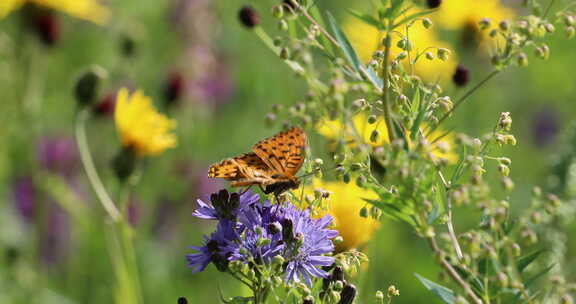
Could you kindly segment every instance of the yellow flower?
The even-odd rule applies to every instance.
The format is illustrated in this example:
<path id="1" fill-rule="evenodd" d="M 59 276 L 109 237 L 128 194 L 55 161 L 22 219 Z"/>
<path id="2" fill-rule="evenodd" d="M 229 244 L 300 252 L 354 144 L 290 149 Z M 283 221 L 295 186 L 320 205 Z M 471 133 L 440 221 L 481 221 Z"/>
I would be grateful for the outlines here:
<path id="1" fill-rule="evenodd" d="M 0 20 L 13 11 L 18 9 L 28 3 L 38 5 L 43 7 L 60 11 L 75 17 L 93 22 L 99 24 L 104 24 L 109 18 L 109 10 L 97 0 L 0 0 Z"/>
<path id="2" fill-rule="evenodd" d="M 394 59 L 399 54 L 404 51 L 397 46 L 398 41 L 403 37 L 408 37 L 412 45 L 409 58 L 401 60 L 407 72 L 411 72 L 409 65 L 409 59 L 413 61 L 416 54 L 429 51 L 435 55 L 437 48 L 442 48 L 451 49 L 450 45 L 445 42 L 439 40 L 435 32 L 431 29 L 426 29 L 421 22 L 416 21 L 407 31 L 405 26 L 398 28 L 396 32 L 392 35 L 392 46 L 390 52 L 390 59 Z M 384 34 L 374 27 L 356 18 L 351 18 L 345 22 L 343 27 L 351 43 L 361 59 L 365 63 L 369 62 L 374 52 L 378 50 L 382 50 L 381 41 Z M 438 81 L 445 82 L 450 80 L 457 66 L 457 61 L 453 52 L 446 62 L 436 58 L 430 60 L 426 59 L 424 55 L 420 56 L 414 66 L 414 73 L 427 81 L 434 82 Z"/>
<path id="3" fill-rule="evenodd" d="M 344 241 L 336 244 L 336 251 L 340 252 L 360 247 L 370 240 L 381 223 L 373 218 L 365 218 L 360 216 L 360 209 L 368 204 L 362 199 L 377 199 L 378 195 L 373 191 L 361 188 L 353 183 L 346 184 L 342 182 L 326 182 L 319 179 L 314 179 L 312 183 L 312 189 L 322 189 L 331 193 L 328 202 L 328 209 L 322 216 L 327 213 L 333 216 L 334 229 L 338 230 Z M 306 192 L 311 194 L 312 190 L 307 187 Z"/>
<path id="4" fill-rule="evenodd" d="M 377 147 L 383 146 L 389 144 L 388 135 L 388 131 L 385 123 L 383 117 L 379 116 L 374 124 L 369 124 L 367 117 L 363 114 L 358 114 L 352 118 L 354 129 L 350 126 L 344 128 L 343 124 L 338 120 L 331 121 L 327 120 L 320 123 L 317 128 L 318 132 L 325 137 L 331 139 L 343 139 L 346 143 L 353 142 L 357 138 L 362 140 L 365 143 Z M 458 159 L 458 155 L 453 152 L 454 143 L 452 134 L 444 136 L 444 132 L 437 129 L 428 137 L 429 141 L 436 141 L 430 143 L 429 147 L 432 154 L 436 157 L 445 159 L 450 163 L 456 163 Z M 374 130 L 377 130 L 379 134 L 378 138 L 375 142 L 371 141 L 371 135 Z M 424 129 L 427 129 L 424 124 Z M 435 140 L 440 137 L 440 140 Z"/>
<path id="5" fill-rule="evenodd" d="M 115 120 L 117 129 L 124 147 L 132 149 L 140 156 L 150 156 L 159 154 L 165 150 L 176 146 L 176 139 L 175 135 L 168 132 L 176 127 L 176 122 L 157 112 L 153 106 L 150 98 L 144 95 L 141 91 L 136 91 L 131 96 L 126 88 L 122 88 L 118 93 L 116 101 L 115 114 Z"/>
<path id="6" fill-rule="evenodd" d="M 431 15 L 435 23 L 444 29 L 455 30 L 472 31 L 472 35 L 477 36 L 469 38 L 475 38 L 479 40 L 481 48 L 485 51 L 489 51 L 497 43 L 502 47 L 504 42 L 503 38 L 497 39 L 493 39 L 489 37 L 490 30 L 480 31 L 479 23 L 483 18 L 488 18 L 493 28 L 498 26 L 501 21 L 510 20 L 515 17 L 514 11 L 511 9 L 502 5 L 500 0 L 444 0 L 438 11 Z"/>

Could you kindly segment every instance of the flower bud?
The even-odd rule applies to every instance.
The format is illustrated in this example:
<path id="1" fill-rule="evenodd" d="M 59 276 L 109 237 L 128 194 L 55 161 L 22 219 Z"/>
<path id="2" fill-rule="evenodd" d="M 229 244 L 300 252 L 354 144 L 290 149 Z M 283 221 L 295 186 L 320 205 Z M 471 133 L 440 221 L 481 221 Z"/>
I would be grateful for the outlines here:
<path id="1" fill-rule="evenodd" d="M 379 134 L 378 130 L 373 130 L 371 133 L 370 137 L 370 141 L 373 143 L 377 143 L 379 138 Z"/>
<path id="2" fill-rule="evenodd" d="M 74 95 L 77 102 L 80 106 L 85 106 L 91 104 L 95 101 L 97 94 L 100 80 L 104 78 L 105 72 L 102 68 L 96 66 L 91 68 L 80 76 L 76 82 L 74 90 Z"/>
<path id="3" fill-rule="evenodd" d="M 368 118 L 368 122 L 369 124 L 373 124 L 376 123 L 377 119 L 376 115 L 370 115 Z"/>
<path id="4" fill-rule="evenodd" d="M 117 178 L 121 181 L 126 181 L 133 173 L 136 166 L 136 155 L 134 149 L 125 148 L 120 151 L 113 160 L 112 165 Z"/>
<path id="5" fill-rule="evenodd" d="M 509 177 L 505 176 L 501 180 L 503 188 L 507 191 L 512 191 L 514 187 L 514 183 L 513 182 Z"/>
<path id="6" fill-rule="evenodd" d="M 481 30 L 485 30 L 491 27 L 491 22 L 489 18 L 482 18 L 479 22 L 479 27 Z"/>
<path id="7" fill-rule="evenodd" d="M 566 38 L 568 39 L 572 39 L 576 34 L 576 28 L 573 26 L 568 26 L 570 27 L 566 27 L 565 30 Z"/>
<path id="8" fill-rule="evenodd" d="M 357 177 L 356 181 L 356 185 L 361 188 L 364 188 L 366 184 L 367 181 L 365 176 L 363 175 L 361 175 Z"/>
<path id="9" fill-rule="evenodd" d="M 306 296 L 303 300 L 302 304 L 314 304 L 314 299 L 313 297 L 309 295 L 310 296 Z"/>
<path id="10" fill-rule="evenodd" d="M 361 208 L 360 211 L 359 215 L 364 218 L 368 218 L 368 210 L 365 206 Z"/>
<path id="11" fill-rule="evenodd" d="M 284 47 L 285 48 L 281 48 L 279 55 L 281 59 L 285 60 L 289 59 L 290 53 L 289 55 L 289 51 L 288 49 Z"/>
<path id="12" fill-rule="evenodd" d="M 404 51 L 402 52 L 401 52 L 397 55 L 396 60 L 400 61 L 406 58 L 407 57 L 407 53 Z"/>
<path id="13" fill-rule="evenodd" d="M 432 21 L 428 18 L 423 18 L 422 20 L 422 24 L 426 29 L 430 29 L 428 28 L 432 27 Z"/>
<path id="14" fill-rule="evenodd" d="M 572 304 L 574 303 L 572 295 L 566 294 L 562 296 L 560 300 L 560 304 Z"/>
<path id="15" fill-rule="evenodd" d="M 185 90 L 185 80 L 182 74 L 178 72 L 172 72 L 168 77 L 165 82 L 163 90 L 164 92 L 164 100 L 167 105 L 172 105 L 178 101 L 182 96 Z"/>
<path id="16" fill-rule="evenodd" d="M 434 54 L 431 52 L 426 52 L 425 55 L 426 59 L 431 60 L 435 59 L 434 58 Z"/>
<path id="17" fill-rule="evenodd" d="M 454 73 L 452 78 L 455 85 L 459 87 L 462 87 L 469 83 L 470 79 L 470 72 L 467 68 L 462 65 L 459 64 L 456 69 L 455 73 Z"/>
<path id="18" fill-rule="evenodd" d="M 504 176 L 509 176 L 510 170 L 511 169 L 507 166 L 503 164 L 499 164 L 498 167 L 498 171 Z"/>
<path id="19" fill-rule="evenodd" d="M 241 8 L 238 14 L 239 19 L 242 25 L 246 26 L 245 27 L 250 29 L 255 27 L 259 25 L 260 21 L 259 15 L 253 7 L 247 5 Z"/>
<path id="20" fill-rule="evenodd" d="M 188 304 L 188 302 L 186 298 L 184 297 L 179 297 L 177 301 L 177 304 Z"/>
<path id="21" fill-rule="evenodd" d="M 545 23 L 545 28 L 548 33 L 553 33 L 555 30 L 555 28 L 553 24 L 549 23 L 547 23 L 546 25 Z"/>
<path id="22" fill-rule="evenodd" d="M 571 26 L 576 25 L 576 18 L 574 16 L 570 15 L 565 15 L 564 17 L 564 21 L 566 26 Z"/>
<path id="23" fill-rule="evenodd" d="M 43 11 L 38 10 L 34 15 L 31 20 L 32 24 L 31 25 L 33 29 L 38 35 L 39 39 L 47 46 L 53 46 L 59 40 L 61 31 L 60 28 L 60 24 L 59 20 L 55 14 L 51 11 L 47 10 L 46 11 L 42 10 Z"/>
<path id="24" fill-rule="evenodd" d="M 499 28 L 503 31 L 508 31 L 510 27 L 510 23 L 506 20 L 504 20 L 499 23 Z"/>
<path id="25" fill-rule="evenodd" d="M 438 48 L 437 52 L 437 56 L 439 59 L 443 61 L 447 61 L 449 57 L 450 52 L 451 51 L 445 48 Z"/>
<path id="26" fill-rule="evenodd" d="M 517 61 L 518 66 L 519 66 L 523 67 L 528 65 L 528 59 L 527 55 L 523 52 L 522 52 L 518 54 L 516 59 Z"/>
<path id="27" fill-rule="evenodd" d="M 288 31 L 289 27 L 288 22 L 286 20 L 282 19 L 281 19 L 278 24 L 278 29 L 281 31 Z"/>
<path id="28" fill-rule="evenodd" d="M 381 303 L 383 301 L 384 297 L 384 295 L 382 291 L 378 290 L 375 295 L 376 299 Z"/>
<path id="29" fill-rule="evenodd" d="M 432 9 L 437 8 L 441 5 L 442 1 L 440 0 L 428 0 L 426 1 L 428 8 Z"/>
<path id="30" fill-rule="evenodd" d="M 276 18 L 282 18 L 284 14 L 284 9 L 283 5 L 277 5 L 273 7 L 272 8 L 272 15 Z"/>
<path id="31" fill-rule="evenodd" d="M 339 304 L 352 304 L 356 296 L 357 291 L 355 286 L 352 284 L 346 284 L 343 288 L 342 292 L 340 294 L 340 300 Z"/>

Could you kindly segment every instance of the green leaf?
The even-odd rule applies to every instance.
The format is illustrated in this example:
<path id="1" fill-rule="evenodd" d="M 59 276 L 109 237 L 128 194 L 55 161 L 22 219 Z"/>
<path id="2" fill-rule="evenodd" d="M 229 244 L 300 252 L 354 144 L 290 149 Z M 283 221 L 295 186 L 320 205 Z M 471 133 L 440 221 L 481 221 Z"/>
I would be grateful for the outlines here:
<path id="1" fill-rule="evenodd" d="M 373 26 L 379 30 L 383 30 L 383 26 L 381 22 L 375 18 L 368 14 L 364 14 L 351 9 L 347 9 L 348 12 L 355 17 L 369 25 Z"/>
<path id="2" fill-rule="evenodd" d="M 555 264 L 551 264 L 551 265 L 545 268 L 541 271 L 535 275 L 530 278 L 526 280 L 525 285 L 528 288 L 533 284 L 541 277 L 548 273 L 553 267 L 554 269 Z"/>
<path id="3" fill-rule="evenodd" d="M 323 17 L 319 10 L 317 5 L 312 5 L 309 10 L 310 13 L 315 20 L 319 23 L 322 28 L 326 28 L 326 24 Z M 325 35 L 320 35 L 319 38 L 321 44 L 332 57 L 334 53 L 334 51 L 333 44 L 331 43 Z"/>
<path id="4" fill-rule="evenodd" d="M 430 14 L 436 11 L 437 10 L 424 10 L 426 11 L 421 11 L 408 16 L 409 17 L 406 17 L 397 23 L 392 26 L 392 30 L 398 27 L 399 26 L 406 24 L 413 20 Z"/>
<path id="5" fill-rule="evenodd" d="M 436 221 L 440 215 L 439 206 L 438 204 L 435 204 L 432 210 L 429 214 L 427 219 L 427 223 L 430 225 L 431 225 L 436 222 Z"/>
<path id="6" fill-rule="evenodd" d="M 527 266 L 528 266 L 534 261 L 543 253 L 548 250 L 544 249 L 541 249 L 536 251 L 529 254 L 524 255 L 519 258 L 517 262 L 517 266 L 518 272 L 523 272 Z"/>
<path id="7" fill-rule="evenodd" d="M 415 273 L 415 275 L 426 288 L 435 294 L 445 303 L 449 304 L 453 304 L 455 300 L 455 296 L 453 291 L 450 289 L 427 279 Z"/>
<path id="8" fill-rule="evenodd" d="M 335 18 L 328 12 L 328 20 L 331 26 L 331 28 L 347 59 L 352 65 L 358 73 L 360 71 L 361 63 L 359 58 L 357 54 L 344 33 L 337 24 Z"/>
<path id="9" fill-rule="evenodd" d="M 375 70 L 371 67 L 370 66 L 368 67 L 361 66 L 361 68 L 364 72 L 365 70 L 365 74 L 369 79 L 378 89 L 382 89 L 383 85 L 383 81 L 378 75 Z"/>

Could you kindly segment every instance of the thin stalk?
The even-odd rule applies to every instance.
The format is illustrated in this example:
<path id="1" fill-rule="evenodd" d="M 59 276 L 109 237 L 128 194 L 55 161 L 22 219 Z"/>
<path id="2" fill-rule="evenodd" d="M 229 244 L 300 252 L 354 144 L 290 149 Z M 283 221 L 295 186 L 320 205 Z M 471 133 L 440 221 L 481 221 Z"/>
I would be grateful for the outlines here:
<path id="1" fill-rule="evenodd" d="M 440 258 L 440 264 L 442 267 L 455 282 L 463 288 L 466 295 L 477 304 L 481 304 L 485 303 L 474 293 L 469 284 L 464 280 L 452 266 L 451 264 L 447 262 L 444 258 Z M 430 246 L 435 254 L 440 255 L 443 253 L 439 248 L 434 237 L 430 237 L 428 240 Z"/>
<path id="2" fill-rule="evenodd" d="M 129 182 L 122 185 L 119 203 L 124 216 L 122 218 L 123 220 L 117 223 L 118 229 L 120 233 L 120 240 L 121 242 L 133 289 L 138 303 L 142 303 L 142 295 L 141 291 L 137 261 L 133 241 L 133 230 L 129 222 L 128 210 L 130 191 L 132 184 Z"/>
<path id="3" fill-rule="evenodd" d="M 426 135 L 426 137 L 429 137 L 436 129 L 439 126 L 469 97 L 477 90 L 481 87 L 488 81 L 498 74 L 501 71 L 497 70 L 494 70 L 482 80 L 478 83 L 472 88 L 468 91 L 455 103 L 453 108 L 448 112 L 441 117 L 436 125 L 430 129 Z"/>
<path id="4" fill-rule="evenodd" d="M 75 130 L 76 141 L 83 166 L 89 180 L 90 184 L 98 199 L 107 213 L 114 222 L 119 222 L 122 218 L 121 214 L 107 192 L 97 172 L 91 155 L 86 136 L 85 128 L 85 124 L 88 118 L 89 114 L 88 110 L 84 109 L 79 112 L 78 115 Z"/>
<path id="5" fill-rule="evenodd" d="M 318 28 L 322 33 L 324 35 L 333 43 L 337 46 L 340 47 L 340 45 L 335 38 L 330 35 L 328 31 L 327 31 L 311 16 L 309 14 L 306 9 L 303 8 L 296 0 L 292 0 L 291 3 L 296 6 L 309 21 L 313 24 L 318 27 Z"/>
<path id="6" fill-rule="evenodd" d="M 446 192 L 447 206 L 446 205 L 447 213 L 448 218 L 446 223 L 449 235 L 453 246 L 456 252 L 457 257 L 460 262 L 463 258 L 463 255 L 461 247 L 456 236 L 456 235 L 453 223 L 452 202 L 450 195 L 451 185 L 445 178 L 441 171 L 438 168 L 438 174 L 445 188 Z"/>
<path id="7" fill-rule="evenodd" d="M 389 142 L 392 143 L 394 140 L 394 131 L 392 128 L 390 109 L 390 103 L 388 91 L 389 82 L 388 67 L 390 55 L 391 41 L 391 37 L 388 31 L 384 40 L 384 52 L 383 67 L 382 69 L 383 73 L 382 78 L 383 76 L 382 98 L 383 104 L 383 110 L 384 118 L 386 125 L 388 133 Z"/>

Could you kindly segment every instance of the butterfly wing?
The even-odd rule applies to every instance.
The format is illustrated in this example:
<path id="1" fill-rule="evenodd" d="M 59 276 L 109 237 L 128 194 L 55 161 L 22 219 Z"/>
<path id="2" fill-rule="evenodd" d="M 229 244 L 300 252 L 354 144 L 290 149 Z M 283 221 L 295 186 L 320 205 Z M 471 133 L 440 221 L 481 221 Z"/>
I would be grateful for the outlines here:
<path id="1" fill-rule="evenodd" d="M 254 153 L 247 153 L 236 157 L 224 160 L 219 163 L 210 166 L 208 176 L 212 178 L 223 178 L 229 180 L 235 180 L 258 177 L 265 177 L 271 175 L 269 174 L 270 168 Z"/>
<path id="2" fill-rule="evenodd" d="M 306 144 L 306 136 L 303 130 L 297 127 L 294 127 L 286 131 L 281 132 L 269 138 L 262 140 L 252 147 L 252 151 L 267 165 L 276 172 L 289 176 L 294 176 L 303 164 L 304 158 L 304 151 Z"/>

